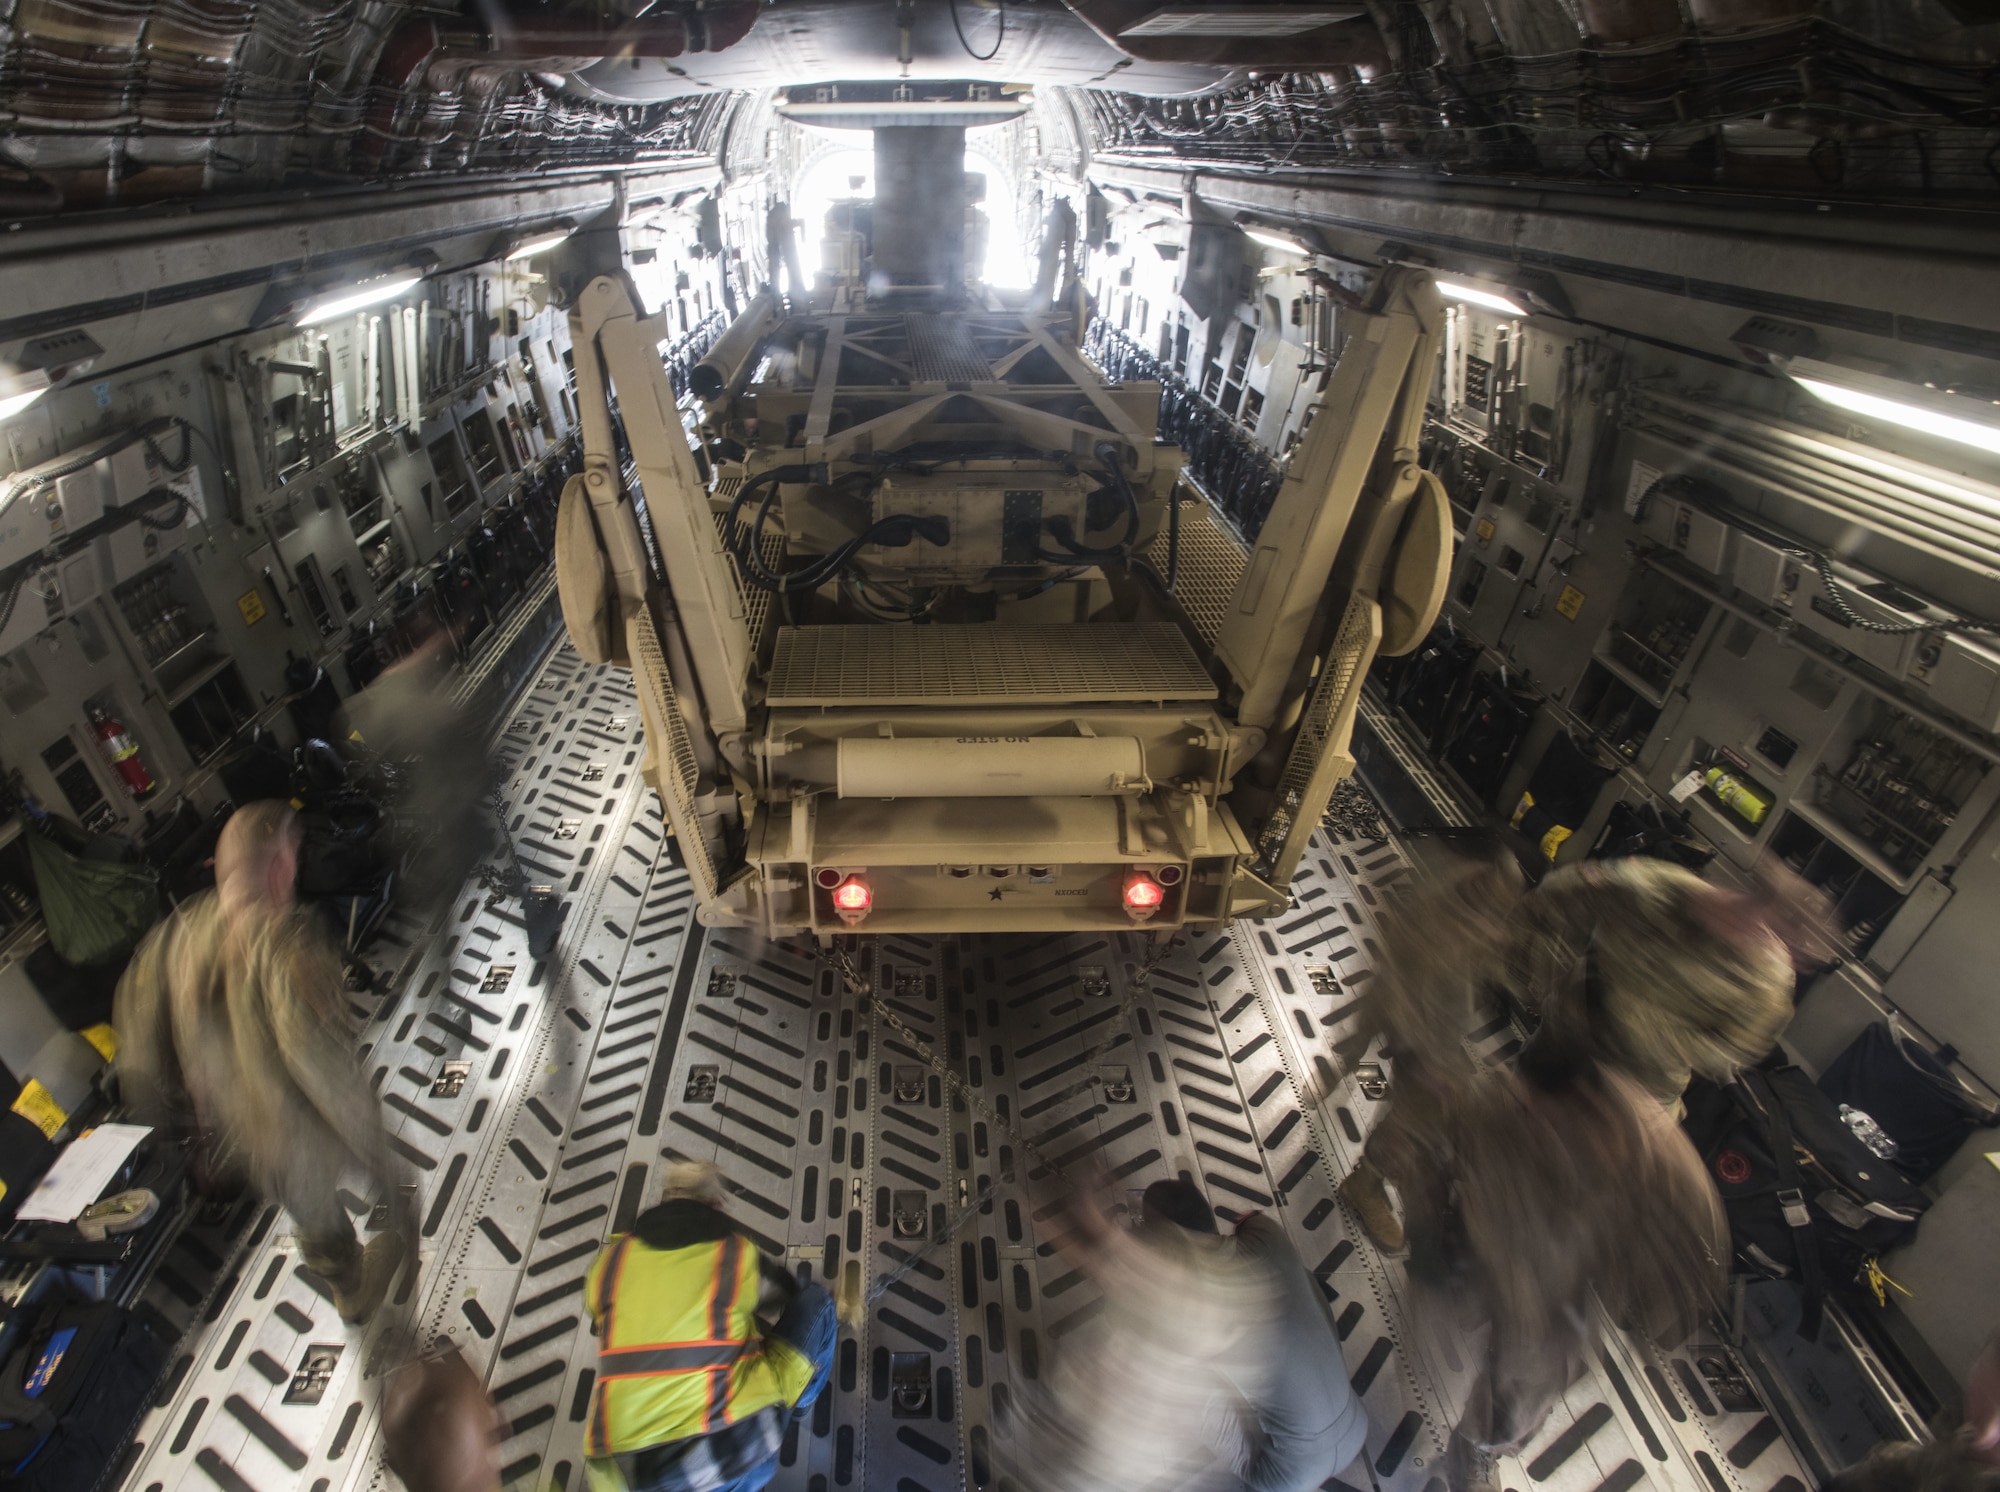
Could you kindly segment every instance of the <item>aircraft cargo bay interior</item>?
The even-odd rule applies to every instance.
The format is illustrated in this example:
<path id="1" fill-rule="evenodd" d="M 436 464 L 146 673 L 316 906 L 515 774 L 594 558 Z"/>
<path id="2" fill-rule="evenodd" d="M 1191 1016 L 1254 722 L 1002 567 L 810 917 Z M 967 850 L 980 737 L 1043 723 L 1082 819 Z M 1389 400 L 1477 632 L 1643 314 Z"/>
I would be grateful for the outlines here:
<path id="1" fill-rule="evenodd" d="M 2000 473 L 2000 11 L 1988 0 L 166 0 L 5 0 L 0 34 L 0 1492 L 1975 1492 L 2000 1484 Z"/>

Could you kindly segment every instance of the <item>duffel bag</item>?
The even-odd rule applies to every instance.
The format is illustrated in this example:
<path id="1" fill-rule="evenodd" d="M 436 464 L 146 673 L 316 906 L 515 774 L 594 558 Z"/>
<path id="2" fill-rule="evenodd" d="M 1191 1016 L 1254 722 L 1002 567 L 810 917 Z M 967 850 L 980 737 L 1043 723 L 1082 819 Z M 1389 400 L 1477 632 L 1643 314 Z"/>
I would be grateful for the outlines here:
<path id="1" fill-rule="evenodd" d="M 164 1366 L 166 1349 L 131 1312 L 110 1303 L 46 1305 L 0 1367 L 0 1492 L 80 1492 L 93 1486 L 110 1463 L 122 1452 Z"/>
<path id="2" fill-rule="evenodd" d="M 1816 1338 L 1827 1289 L 1863 1280 L 1880 1254 L 1908 1240 L 1930 1200 L 1892 1164 L 1873 1155 L 1847 1127 L 1835 1105 L 1799 1067 L 1747 1069 L 1726 1088 L 1698 1080 L 1686 1091 L 1684 1128 L 1704 1160 L 1723 1201 L 1730 1226 L 1735 1269 L 1766 1278 L 1796 1278 L 1804 1290 L 1800 1334 Z"/>

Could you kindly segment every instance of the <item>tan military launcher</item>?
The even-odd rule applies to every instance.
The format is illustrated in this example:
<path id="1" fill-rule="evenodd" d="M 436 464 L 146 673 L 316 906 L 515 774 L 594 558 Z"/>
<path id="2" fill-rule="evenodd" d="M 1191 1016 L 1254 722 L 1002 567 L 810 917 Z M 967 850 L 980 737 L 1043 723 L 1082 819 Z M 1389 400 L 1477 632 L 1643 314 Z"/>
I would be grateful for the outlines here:
<path id="1" fill-rule="evenodd" d="M 1423 272 L 1391 268 L 1342 323 L 1344 343 L 1262 529 L 1246 546 L 1181 473 L 1182 452 L 1156 440 L 1159 385 L 1108 382 L 1078 350 L 1078 312 L 907 309 L 841 285 L 803 309 L 761 295 L 734 320 L 678 398 L 658 351 L 666 330 L 617 278 L 592 280 L 571 312 L 588 461 L 564 493 L 557 543 L 563 610 L 579 653 L 634 667 L 650 746 L 645 766 L 696 884 L 703 923 L 784 933 L 1008 931 L 1206 927 L 1281 910 L 1304 843 L 1352 761 L 1347 749 L 1361 679 L 1375 655 L 1410 649 L 1435 619 L 1452 536 L 1445 498 L 1415 450 L 1442 319 L 1438 294 Z"/>

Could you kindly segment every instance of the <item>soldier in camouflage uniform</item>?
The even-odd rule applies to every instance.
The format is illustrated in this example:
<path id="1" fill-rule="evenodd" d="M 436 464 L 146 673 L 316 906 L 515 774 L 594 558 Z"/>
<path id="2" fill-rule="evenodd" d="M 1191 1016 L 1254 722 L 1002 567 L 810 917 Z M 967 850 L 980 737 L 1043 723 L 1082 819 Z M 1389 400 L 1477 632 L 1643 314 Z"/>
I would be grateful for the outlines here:
<path id="1" fill-rule="evenodd" d="M 1591 1060 L 1625 1074 L 1675 1115 L 1691 1074 L 1724 1083 L 1772 1050 L 1792 1011 L 1795 974 L 1831 922 L 1815 892 L 1774 875 L 1753 892 L 1730 891 L 1668 862 L 1641 858 L 1589 861 L 1555 871 L 1524 897 L 1509 859 L 1492 853 L 1387 918 L 1385 949 L 1372 1004 L 1396 1062 L 1397 1096 L 1340 1191 L 1378 1246 L 1395 1252 L 1406 1240 L 1382 1184 L 1385 1177 L 1405 1190 L 1422 1184 L 1438 1146 L 1435 1120 L 1472 1068 L 1460 1044 L 1483 990 L 1501 986 L 1540 1023 L 1522 1062 Z"/>
<path id="2" fill-rule="evenodd" d="M 1449 1183 L 1434 1161 L 1446 1141 L 1446 1118 L 1476 1073 L 1462 1040 L 1483 994 L 1504 976 L 1507 926 L 1526 888 L 1518 868 L 1503 848 L 1489 843 L 1451 868 L 1437 885 L 1391 910 L 1382 920 L 1383 951 L 1375 971 L 1366 1017 L 1381 1034 L 1395 1070 L 1391 1101 L 1369 1133 L 1362 1158 L 1341 1184 L 1340 1192 L 1377 1246 L 1392 1253 L 1405 1247 L 1405 1230 L 1388 1197 L 1384 1181 L 1394 1181 L 1409 1206 L 1422 1191 Z M 1443 1204 L 1431 1198 L 1427 1211 Z"/>
<path id="3" fill-rule="evenodd" d="M 1554 871 L 1525 902 L 1509 945 L 1507 981 L 1517 1000 L 1541 1018 L 1537 1041 L 1559 1040 L 1630 1076 L 1676 1115 L 1692 1074 L 1723 1084 L 1771 1051 L 1792 1014 L 1797 956 L 1806 929 L 1825 920 L 1810 890 L 1772 878 L 1754 892 L 1733 892 L 1666 861 L 1634 857 L 1582 863 Z M 1579 959 L 1587 960 L 1588 978 L 1576 984 L 1568 976 Z"/>
<path id="4" fill-rule="evenodd" d="M 300 836 L 298 817 L 286 803 L 265 800 L 242 807 L 228 821 L 216 848 L 216 889 L 191 898 L 148 934 L 119 984 L 114 1013 L 124 1098 L 143 1117 L 191 1128 L 205 1139 L 215 1168 L 237 1174 L 284 1207 L 296 1227 L 302 1262 L 331 1285 L 340 1314 L 351 1323 L 366 1319 L 381 1302 L 414 1237 L 374 1096 L 356 1068 L 339 952 L 312 913 L 296 904 L 293 893 Z M 391 1224 L 363 1250 L 337 1190 L 350 1174 L 359 1175 L 391 1209 Z"/>
<path id="5" fill-rule="evenodd" d="M 1648 860 L 1591 862 L 1555 873 L 1525 897 L 1500 854 L 1469 865 L 1388 918 L 1373 1004 L 1396 1065 L 1393 1098 L 1340 1192 L 1380 1247 L 1410 1246 L 1412 1279 L 1452 1305 L 1452 1317 L 1489 1323 L 1479 1376 L 1461 1411 L 1446 1469 L 1454 1492 L 1492 1487 L 1493 1453 L 1524 1445 L 1584 1363 L 1595 1338 L 1593 1294 L 1620 1325 L 1667 1340 L 1684 1334 L 1721 1286 L 1728 1231 L 1702 1163 L 1673 1121 L 1682 1089 L 1694 1071 L 1723 1080 L 1770 1050 L 1790 1013 L 1795 970 L 1788 939 L 1813 919 L 1795 895 L 1730 892 L 1675 866 Z M 1514 1066 L 1480 1067 L 1461 1042 L 1488 987 L 1504 987 L 1540 1024 Z M 1383 1179 L 1396 1183 L 1408 1225 L 1390 1207 Z"/>

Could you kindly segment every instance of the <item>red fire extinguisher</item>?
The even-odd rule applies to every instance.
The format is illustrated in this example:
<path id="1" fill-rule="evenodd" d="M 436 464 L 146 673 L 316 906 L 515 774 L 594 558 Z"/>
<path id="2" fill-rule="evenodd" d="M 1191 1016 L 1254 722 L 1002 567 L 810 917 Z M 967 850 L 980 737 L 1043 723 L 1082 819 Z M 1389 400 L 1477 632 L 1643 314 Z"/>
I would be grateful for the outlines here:
<path id="1" fill-rule="evenodd" d="M 102 750 L 130 797 L 141 800 L 151 795 L 157 786 L 139 755 L 138 747 L 121 722 L 102 708 L 93 706 L 89 712 L 92 728 Z"/>

